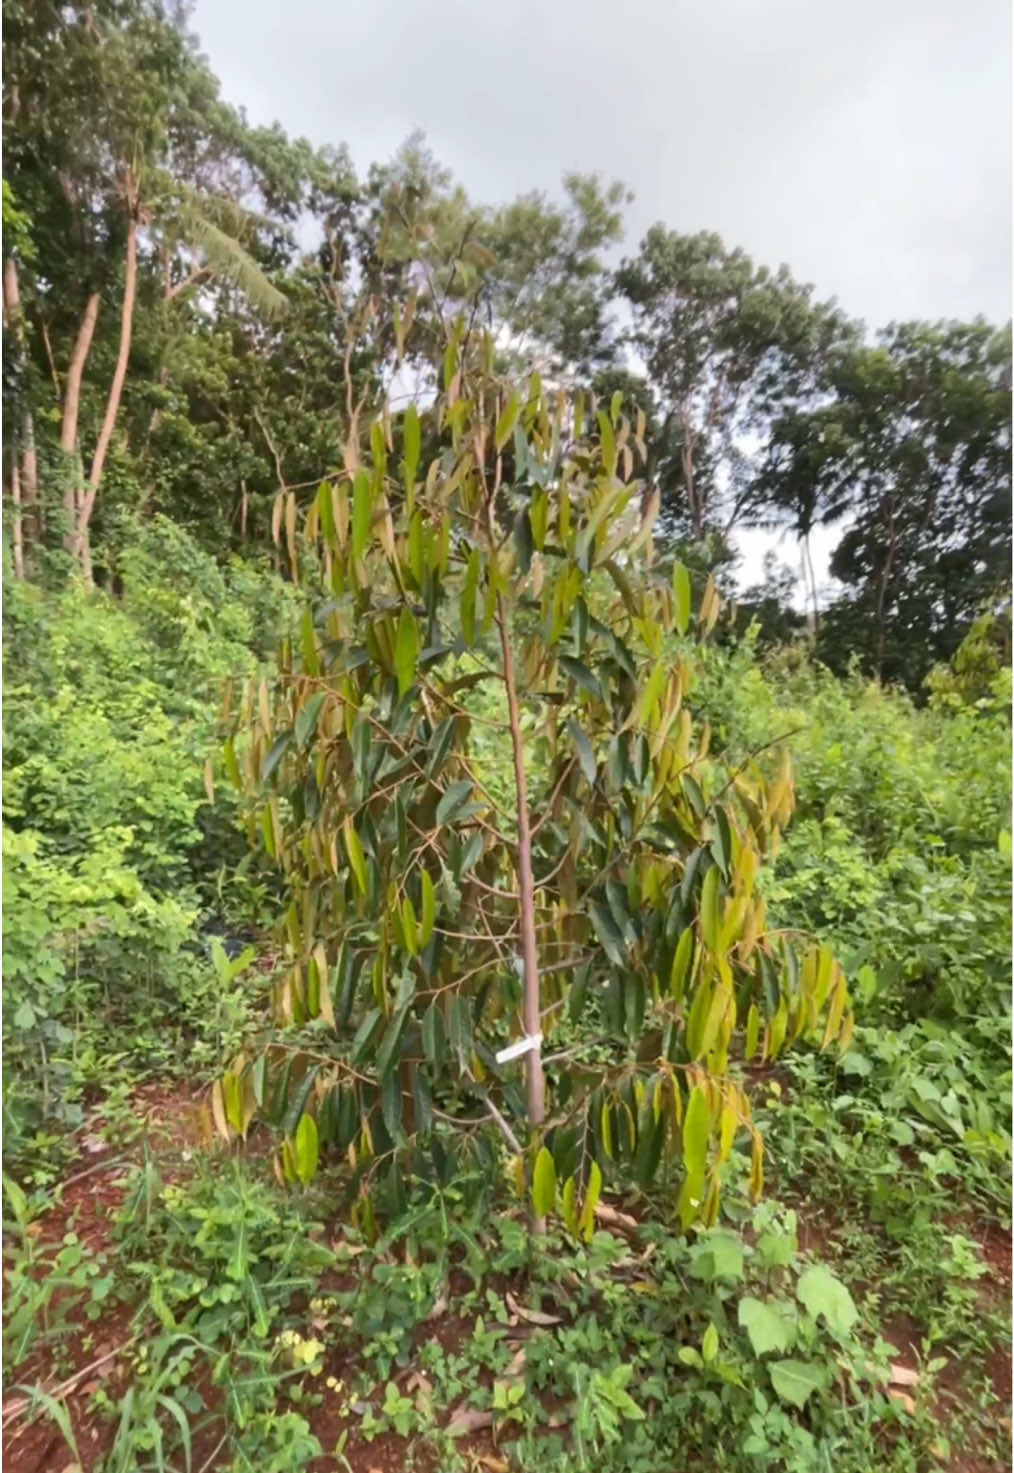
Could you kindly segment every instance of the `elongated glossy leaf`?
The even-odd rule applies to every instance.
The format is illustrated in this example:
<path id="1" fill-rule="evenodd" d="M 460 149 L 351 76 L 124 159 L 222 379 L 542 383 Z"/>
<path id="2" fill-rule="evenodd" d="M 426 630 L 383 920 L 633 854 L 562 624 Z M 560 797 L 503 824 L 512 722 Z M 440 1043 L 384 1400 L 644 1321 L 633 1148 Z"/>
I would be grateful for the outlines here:
<path id="1" fill-rule="evenodd" d="M 421 1029 L 423 1048 L 427 1061 L 436 1071 L 442 1067 L 446 1054 L 446 1044 L 443 1014 L 437 1002 L 432 1001 L 423 1017 Z"/>
<path id="2" fill-rule="evenodd" d="M 285 755 L 293 739 L 293 733 L 290 729 L 279 735 L 274 741 L 265 758 L 261 770 L 261 780 L 266 783 L 278 767 Z"/>
<path id="3" fill-rule="evenodd" d="M 591 1165 L 583 1204 L 579 1220 L 579 1230 L 585 1241 L 590 1242 L 594 1232 L 595 1210 L 600 1198 L 603 1180 L 601 1169 L 594 1159 Z"/>
<path id="4" fill-rule="evenodd" d="M 565 655 L 559 657 L 559 665 L 568 677 L 574 680 L 576 684 L 593 696 L 604 702 L 605 696 L 601 683 L 598 678 L 583 662 Z"/>
<path id="5" fill-rule="evenodd" d="M 675 604 L 675 620 L 677 629 L 680 635 L 685 635 L 689 627 L 691 614 L 691 582 L 688 570 L 682 563 L 676 562 L 673 573 L 673 588 Z"/>
<path id="6" fill-rule="evenodd" d="M 343 833 L 346 851 L 350 865 L 361 893 L 365 896 L 368 892 L 368 884 L 364 852 L 351 818 L 347 816 L 343 822 Z"/>
<path id="7" fill-rule="evenodd" d="M 675 950 L 670 976 L 670 994 L 675 1001 L 681 1000 L 684 993 L 692 959 L 694 936 L 692 927 L 688 927 L 682 934 Z"/>
<path id="8" fill-rule="evenodd" d="M 294 1144 L 296 1173 L 300 1182 L 304 1185 L 308 1185 L 316 1173 L 319 1156 L 319 1142 L 316 1122 L 311 1114 L 303 1114 L 296 1129 Z"/>
<path id="9" fill-rule="evenodd" d="M 423 870 L 420 881 L 421 901 L 421 911 L 419 937 L 419 947 L 422 951 L 428 945 L 434 930 L 436 915 L 436 896 L 435 887 L 429 873 Z"/>
<path id="10" fill-rule="evenodd" d="M 404 696 L 411 687 L 415 678 L 419 649 L 419 634 L 415 618 L 408 608 L 403 608 L 399 617 L 395 650 L 395 666 L 398 680 L 399 696 Z"/>
<path id="11" fill-rule="evenodd" d="M 721 928 L 720 876 L 717 867 L 712 867 L 706 875 L 702 887 L 700 905 L 700 920 L 703 939 L 713 952 L 718 952 Z"/>
<path id="12" fill-rule="evenodd" d="M 626 959 L 626 947 L 609 910 L 601 901 L 596 900 L 589 902 L 588 911 L 595 933 L 607 956 L 618 967 L 624 966 Z"/>
<path id="13" fill-rule="evenodd" d="M 707 1164 L 707 1154 L 711 1123 L 711 1111 L 706 1093 L 699 1084 L 691 1090 L 684 1117 L 682 1135 L 684 1160 L 688 1176 L 702 1180 Z"/>
<path id="14" fill-rule="evenodd" d="M 363 469 L 356 473 L 353 490 L 352 535 L 352 544 L 353 556 L 357 559 L 361 558 L 366 548 L 369 537 L 372 512 L 372 487 L 370 475 Z"/>
<path id="15" fill-rule="evenodd" d="M 310 698 L 304 707 L 299 711 L 294 724 L 294 732 L 296 744 L 301 750 L 305 748 L 315 733 L 321 709 L 327 697 L 327 691 L 317 691 Z"/>
<path id="16" fill-rule="evenodd" d="M 517 420 L 520 407 L 520 400 L 519 396 L 515 390 L 511 395 L 496 424 L 494 437 L 497 452 L 501 451 L 512 433 Z"/>
<path id="17" fill-rule="evenodd" d="M 438 825 L 444 825 L 465 805 L 473 791 L 473 783 L 466 778 L 452 783 L 444 793 L 437 807 L 436 814 L 436 821 Z"/>
<path id="18" fill-rule="evenodd" d="M 566 724 L 575 746 L 581 770 L 589 784 L 594 784 L 597 772 L 597 765 L 593 749 L 589 740 L 585 733 L 581 728 L 572 718 L 568 718 Z"/>
<path id="19" fill-rule="evenodd" d="M 557 1184 L 556 1169 L 552 1155 L 544 1145 L 537 1154 L 533 1171 L 532 1188 L 532 1198 L 534 1210 L 537 1217 L 546 1217 L 552 1212 L 555 1205 Z"/>

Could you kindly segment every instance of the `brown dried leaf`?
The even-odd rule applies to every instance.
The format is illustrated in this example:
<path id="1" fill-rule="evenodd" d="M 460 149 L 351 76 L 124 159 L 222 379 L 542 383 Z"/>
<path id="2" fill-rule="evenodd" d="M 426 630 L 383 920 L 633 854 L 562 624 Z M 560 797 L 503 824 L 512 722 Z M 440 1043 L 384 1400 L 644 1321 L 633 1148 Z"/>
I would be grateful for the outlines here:
<path id="1" fill-rule="evenodd" d="M 556 1325 L 562 1322 L 561 1317 L 547 1314 L 537 1311 L 528 1309 L 518 1303 L 514 1296 L 508 1292 L 505 1296 L 505 1301 L 512 1314 L 525 1321 L 534 1325 L 545 1326 Z"/>

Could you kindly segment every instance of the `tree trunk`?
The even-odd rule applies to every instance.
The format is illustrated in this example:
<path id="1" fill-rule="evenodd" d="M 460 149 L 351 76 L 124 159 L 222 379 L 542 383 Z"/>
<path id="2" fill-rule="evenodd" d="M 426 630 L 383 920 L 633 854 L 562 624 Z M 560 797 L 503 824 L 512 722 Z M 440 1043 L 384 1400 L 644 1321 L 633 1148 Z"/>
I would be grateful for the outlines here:
<path id="1" fill-rule="evenodd" d="M 14 504 L 15 570 L 21 578 L 25 573 L 25 547 L 37 541 L 41 531 L 41 520 L 39 515 L 37 461 L 33 416 L 30 408 L 26 408 L 23 417 L 20 442 L 12 468 L 11 483 L 12 500 Z M 3 266 L 3 300 L 9 326 L 15 336 L 22 365 L 25 357 L 24 322 L 22 314 L 17 264 L 13 257 L 7 257 Z"/>
<path id="2" fill-rule="evenodd" d="M 883 668 L 886 649 L 886 602 L 897 546 L 897 535 L 896 520 L 892 503 L 888 512 L 888 542 L 885 560 L 877 585 L 875 608 L 876 618 L 875 677 L 879 685 L 883 680 Z"/>
<path id="3" fill-rule="evenodd" d="M 703 541 L 704 533 L 703 508 L 699 505 L 695 486 L 693 457 L 694 439 L 688 416 L 681 412 L 680 419 L 683 436 L 680 448 L 681 466 L 683 472 L 685 489 L 693 534 L 697 541 Z"/>
<path id="4" fill-rule="evenodd" d="M 87 484 L 79 511 L 75 533 L 75 551 L 87 581 L 91 583 L 91 566 L 89 526 L 109 446 L 115 425 L 129 360 L 136 290 L 137 268 L 137 230 L 135 188 L 131 182 L 127 197 L 128 221 L 124 294 L 121 312 L 121 324 L 118 356 Z"/>
<path id="5" fill-rule="evenodd" d="M 19 468 L 16 455 L 11 466 L 10 479 L 12 514 L 12 550 L 15 576 L 23 581 L 25 574 L 23 528 L 22 499 Z"/>
<path id="6" fill-rule="evenodd" d="M 808 620 L 812 634 L 817 634 L 819 627 L 818 593 L 812 556 L 812 550 L 809 530 L 803 536 L 804 565 L 812 612 Z"/>
<path id="7" fill-rule="evenodd" d="M 540 989 L 536 935 L 536 922 L 531 830 L 527 802 L 527 789 L 520 713 L 506 610 L 502 596 L 498 596 L 498 615 L 514 765 L 518 831 L 518 866 L 522 955 L 524 971 L 523 1015 L 526 1038 L 538 1041 L 541 1031 Z M 525 1056 L 529 1125 L 536 1129 L 543 1123 L 545 1111 L 545 1084 L 540 1040 L 530 1046 Z M 542 1231 L 542 1219 L 535 1219 L 535 1231 Z"/>
<path id="8" fill-rule="evenodd" d="M 74 553 L 80 496 L 81 468 L 78 453 L 78 423 L 81 387 L 85 368 L 95 328 L 101 300 L 98 292 L 91 292 L 88 297 L 75 339 L 69 363 L 63 401 L 60 438 L 60 445 L 67 458 L 66 472 L 68 477 L 64 493 L 64 503 L 66 528 L 64 541 L 67 552 Z"/>

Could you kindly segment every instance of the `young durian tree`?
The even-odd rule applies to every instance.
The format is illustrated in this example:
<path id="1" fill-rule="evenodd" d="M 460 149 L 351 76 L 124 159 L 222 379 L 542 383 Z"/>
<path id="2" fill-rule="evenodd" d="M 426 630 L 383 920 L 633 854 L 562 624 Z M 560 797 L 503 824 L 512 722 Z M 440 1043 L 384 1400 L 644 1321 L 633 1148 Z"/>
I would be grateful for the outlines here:
<path id="1" fill-rule="evenodd" d="M 377 1189 L 400 1195 L 405 1172 L 448 1178 L 467 1147 L 495 1170 L 498 1131 L 537 1223 L 555 1212 L 573 1233 L 590 1236 L 602 1186 L 659 1185 L 685 1225 L 713 1222 L 726 1163 L 746 1145 L 752 1191 L 763 1186 L 763 1147 L 729 1060 L 773 1057 L 799 1037 L 844 1043 L 852 1027 L 844 975 L 829 951 L 810 939 L 768 930 L 756 876 L 790 816 L 794 796 L 787 758 L 771 754 L 732 768 L 687 705 L 694 646 L 710 637 L 721 611 L 711 580 L 695 603 L 685 567 L 663 574 L 652 562 L 652 503 L 632 476 L 644 449 L 639 426 L 623 419 L 618 395 L 604 408 L 545 389 L 536 376 L 521 389 L 494 380 L 490 344 L 466 367 L 467 333 L 452 332 L 436 402 L 372 424 L 368 454 L 351 444 L 344 473 L 321 485 L 304 516 L 291 492 L 278 499 L 275 530 L 308 597 L 299 635 L 283 641 L 274 678 L 249 685 L 234 710 L 224 765 L 246 799 L 249 839 L 278 865 L 285 894 L 284 970 L 273 990 L 274 1028 L 264 1046 L 238 1057 L 214 1089 L 214 1116 L 223 1135 L 244 1137 L 256 1118 L 280 1129 L 279 1173 L 308 1182 L 326 1151 L 348 1162 L 357 1220 L 372 1225 Z M 488 753 L 500 753 L 512 780 L 500 782 Z"/>

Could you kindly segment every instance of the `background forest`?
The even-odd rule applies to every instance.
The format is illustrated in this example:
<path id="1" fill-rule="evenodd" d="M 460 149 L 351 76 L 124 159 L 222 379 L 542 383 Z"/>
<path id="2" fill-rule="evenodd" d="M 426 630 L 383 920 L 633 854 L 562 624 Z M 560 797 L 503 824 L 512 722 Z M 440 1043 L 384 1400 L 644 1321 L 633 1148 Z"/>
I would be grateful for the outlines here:
<path id="1" fill-rule="evenodd" d="M 1009 1466 L 1011 325 L 856 321 L 780 266 L 759 265 L 717 236 L 655 228 L 625 244 L 623 184 L 568 174 L 557 195 L 474 202 L 417 138 L 360 176 L 346 152 L 257 126 L 224 100 L 182 12 L 149 0 L 63 4 L 5 2 L 3 209 L 4 1444 L 15 1468 L 151 1469 L 586 1469 L 986 1470 Z M 508 1003 L 519 984 L 502 963 L 526 840 L 514 804 L 514 724 L 527 768 L 536 890 L 565 960 L 543 966 L 549 1110 L 545 1124 L 493 1064 L 510 1030 L 465 979 L 487 963 Z M 735 538 L 782 530 L 802 577 L 771 559 L 763 585 L 740 587 Z M 404 830 L 426 803 L 395 750 L 436 783 L 416 872 L 406 863 Z M 520 716 L 482 681 L 519 655 Z M 834 528 L 830 587 L 819 587 L 809 541 Z M 643 825 L 674 791 L 668 836 L 635 851 Z M 686 768 L 660 772 L 673 732 Z M 488 544 L 466 530 L 488 512 Z"/>

